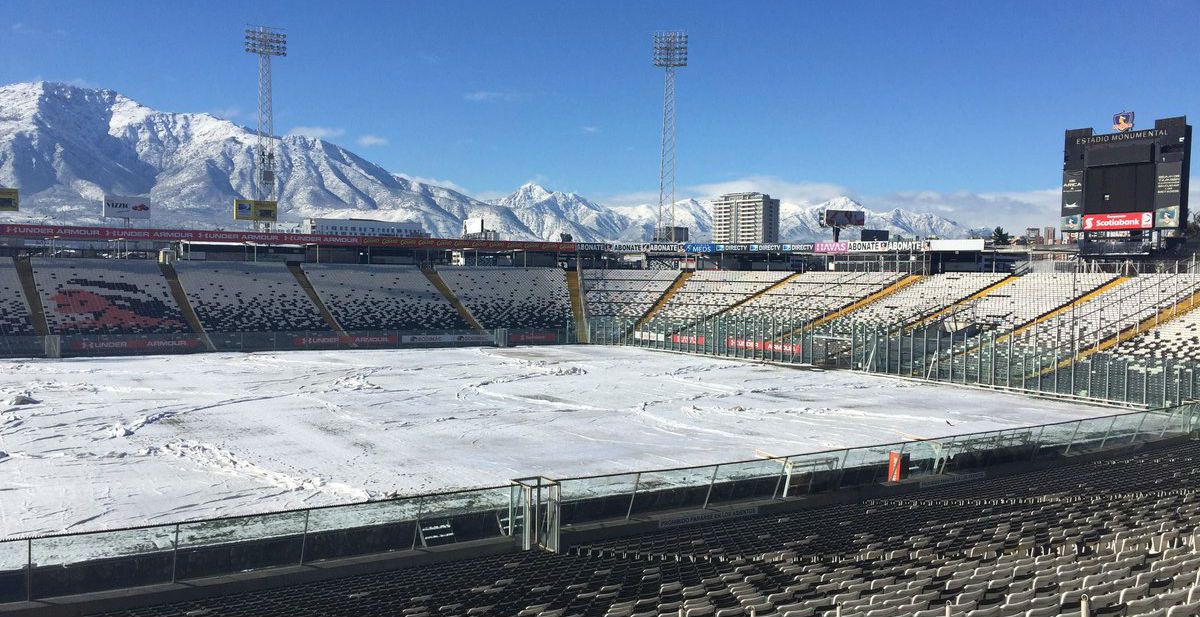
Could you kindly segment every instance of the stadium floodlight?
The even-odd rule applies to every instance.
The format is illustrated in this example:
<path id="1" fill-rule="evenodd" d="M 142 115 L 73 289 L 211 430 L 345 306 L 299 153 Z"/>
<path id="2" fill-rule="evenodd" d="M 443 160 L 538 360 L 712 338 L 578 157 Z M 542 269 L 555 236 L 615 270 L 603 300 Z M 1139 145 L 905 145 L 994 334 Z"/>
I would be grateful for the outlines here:
<path id="1" fill-rule="evenodd" d="M 660 189 L 657 226 L 654 239 L 658 241 L 675 242 L 675 73 L 676 69 L 687 65 L 688 35 L 681 30 L 653 33 L 653 66 L 664 69 L 664 94 L 660 165 Z"/>
<path id="2" fill-rule="evenodd" d="M 274 141 L 272 87 L 271 60 L 272 56 L 286 57 L 287 35 L 280 29 L 263 26 L 252 26 L 245 29 L 244 50 L 248 53 L 257 55 L 259 60 L 258 107 L 258 120 L 256 149 L 258 169 L 256 185 L 256 200 L 274 200 L 275 184 L 275 145 Z"/>

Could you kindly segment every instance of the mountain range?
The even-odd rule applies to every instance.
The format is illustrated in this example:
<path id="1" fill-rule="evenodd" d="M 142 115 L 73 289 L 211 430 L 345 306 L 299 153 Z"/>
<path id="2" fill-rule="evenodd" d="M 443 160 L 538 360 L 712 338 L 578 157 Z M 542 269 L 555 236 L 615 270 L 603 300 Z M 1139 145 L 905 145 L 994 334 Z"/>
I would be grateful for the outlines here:
<path id="1" fill-rule="evenodd" d="M 255 131 L 205 113 L 173 113 L 154 110 L 114 91 L 47 82 L 0 86 L 0 185 L 22 190 L 22 212 L 5 214 L 5 221 L 71 225 L 101 225 L 100 202 L 104 194 L 148 196 L 155 207 L 153 226 L 238 228 L 231 215 L 233 199 L 253 196 Z M 558 239 L 568 233 L 577 241 L 647 241 L 657 218 L 657 205 L 605 206 L 574 193 L 552 191 L 530 182 L 500 200 L 483 201 L 445 187 L 423 183 L 390 171 L 328 141 L 304 136 L 278 137 L 276 153 L 280 222 L 295 224 L 307 217 L 349 217 L 418 222 L 436 237 L 459 237 L 463 219 L 481 217 L 506 240 Z M 781 203 L 781 241 L 798 242 L 830 238 L 817 222 L 824 208 L 867 210 L 867 226 L 907 237 L 966 237 L 972 230 L 940 216 L 899 210 L 873 212 L 846 196 L 815 204 Z M 708 240 L 713 225 L 706 203 L 689 198 L 676 204 L 676 223 L 690 227 L 692 240 Z"/>

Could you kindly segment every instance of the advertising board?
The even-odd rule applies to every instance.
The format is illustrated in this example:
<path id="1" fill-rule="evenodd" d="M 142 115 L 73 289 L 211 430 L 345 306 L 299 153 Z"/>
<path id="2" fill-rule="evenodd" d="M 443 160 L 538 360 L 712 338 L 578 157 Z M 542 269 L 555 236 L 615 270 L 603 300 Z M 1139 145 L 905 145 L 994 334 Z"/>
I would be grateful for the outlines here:
<path id="1" fill-rule="evenodd" d="M 1099 231 L 1141 230 L 1153 228 L 1154 216 L 1152 212 L 1129 212 L 1125 213 L 1089 214 L 1083 216 L 1083 231 Z"/>
<path id="2" fill-rule="evenodd" d="M 278 211 L 277 202 L 265 200 L 234 199 L 234 219 L 241 221 L 266 222 L 276 222 Z"/>
<path id="3" fill-rule="evenodd" d="M 102 218 L 117 218 L 145 220 L 151 218 L 151 203 L 147 198 L 132 196 L 104 195 L 102 203 Z"/>

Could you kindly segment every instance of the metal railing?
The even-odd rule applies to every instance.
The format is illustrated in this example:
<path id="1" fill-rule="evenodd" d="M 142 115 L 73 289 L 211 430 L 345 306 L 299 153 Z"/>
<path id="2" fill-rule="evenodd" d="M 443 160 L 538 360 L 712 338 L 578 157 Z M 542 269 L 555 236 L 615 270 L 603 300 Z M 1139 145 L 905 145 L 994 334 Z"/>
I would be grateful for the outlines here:
<path id="1" fill-rule="evenodd" d="M 524 494 L 507 485 L 342 505 L 337 505 L 90 532 L 55 534 L 0 541 L 0 602 L 28 601 L 48 597 L 178 581 L 263 568 L 296 565 L 340 557 L 421 548 L 491 538 L 520 538 L 524 533 Z"/>
<path id="2" fill-rule="evenodd" d="M 357 503 L 90 532 L 56 534 L 0 541 L 0 603 L 180 581 L 250 570 L 297 565 L 362 554 L 401 551 L 485 539 L 508 539 L 515 549 L 557 550 L 560 527 L 682 510 L 705 510 L 715 505 L 750 500 L 778 500 L 882 482 L 893 460 L 902 461 L 905 479 L 939 476 L 943 479 L 1009 462 L 1041 460 L 1189 434 L 1197 430 L 1198 406 L 1190 404 L 1166 409 L 1155 409 L 1041 425 L 708 465 L 560 479 L 528 478 L 513 480 L 510 485 Z"/>
<path id="3" fill-rule="evenodd" d="M 1200 406 L 1190 404 L 1171 408 L 1139 411 L 1049 424 L 926 439 L 706 465 L 559 479 L 563 526 L 684 509 L 707 508 L 714 505 L 747 500 L 779 500 L 884 481 L 893 456 L 905 461 L 903 477 L 911 479 L 950 473 L 971 472 L 1002 463 L 1046 459 L 1190 434 L 1197 430 Z"/>

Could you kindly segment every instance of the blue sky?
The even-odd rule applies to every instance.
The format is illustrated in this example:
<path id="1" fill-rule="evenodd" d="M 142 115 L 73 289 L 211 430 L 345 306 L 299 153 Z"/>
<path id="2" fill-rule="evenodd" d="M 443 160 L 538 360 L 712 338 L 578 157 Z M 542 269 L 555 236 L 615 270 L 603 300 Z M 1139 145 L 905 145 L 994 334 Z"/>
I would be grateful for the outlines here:
<path id="1" fill-rule="evenodd" d="M 650 33 L 660 29 L 685 29 L 690 35 L 690 65 L 678 77 L 678 181 L 680 195 L 704 196 L 730 189 L 757 188 L 795 202 L 812 202 L 847 193 L 875 209 L 894 206 L 936 212 L 972 224 L 1054 224 L 1064 128 L 1091 126 L 1106 130 L 1112 113 L 1133 108 L 1142 125 L 1164 115 L 1197 114 L 1200 2 L 830 2 L 438 1 L 411 2 L 73 2 L 0 0 L 0 83 L 47 79 L 117 89 L 154 108 L 172 111 L 206 111 L 252 125 L 256 91 L 255 61 L 241 50 L 241 32 L 248 22 L 282 26 L 289 34 L 290 54 L 275 65 L 276 130 L 317 133 L 397 172 L 442 181 L 484 198 L 506 193 L 529 179 L 616 205 L 656 201 L 662 78 L 649 62 Z"/>

